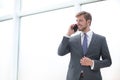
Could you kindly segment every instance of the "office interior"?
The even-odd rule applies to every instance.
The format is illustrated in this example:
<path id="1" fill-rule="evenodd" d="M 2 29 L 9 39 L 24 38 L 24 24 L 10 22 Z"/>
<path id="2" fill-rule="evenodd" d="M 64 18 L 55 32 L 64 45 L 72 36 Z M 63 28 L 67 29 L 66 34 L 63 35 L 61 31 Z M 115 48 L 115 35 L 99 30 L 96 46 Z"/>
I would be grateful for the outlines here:
<path id="1" fill-rule="evenodd" d="M 119 31 L 120 23 L 119 21 L 120 17 L 120 0 L 0 0 L 0 80 L 66 80 L 66 76 L 69 62 L 70 56 L 69 54 L 63 57 L 59 56 L 58 57 L 57 50 L 58 46 L 61 41 L 62 38 L 66 33 L 70 24 L 76 23 L 76 19 L 75 16 L 77 12 L 82 11 L 87 11 L 91 13 L 93 17 L 91 28 L 94 32 L 105 36 L 106 37 L 110 52 L 112 59 L 112 65 L 109 67 L 101 69 L 102 73 L 103 80 L 120 80 L 120 75 L 119 77 L 120 71 L 120 48 L 120 36 L 119 38 L 120 30 Z"/>

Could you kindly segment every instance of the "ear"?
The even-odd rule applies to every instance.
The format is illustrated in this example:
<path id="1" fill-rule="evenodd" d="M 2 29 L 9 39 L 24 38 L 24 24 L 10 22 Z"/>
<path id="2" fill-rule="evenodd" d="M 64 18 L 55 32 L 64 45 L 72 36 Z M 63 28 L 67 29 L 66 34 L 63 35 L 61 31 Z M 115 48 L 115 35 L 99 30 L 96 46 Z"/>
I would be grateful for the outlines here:
<path id="1" fill-rule="evenodd" d="M 87 24 L 90 26 L 91 25 L 91 21 L 89 20 L 87 20 Z"/>

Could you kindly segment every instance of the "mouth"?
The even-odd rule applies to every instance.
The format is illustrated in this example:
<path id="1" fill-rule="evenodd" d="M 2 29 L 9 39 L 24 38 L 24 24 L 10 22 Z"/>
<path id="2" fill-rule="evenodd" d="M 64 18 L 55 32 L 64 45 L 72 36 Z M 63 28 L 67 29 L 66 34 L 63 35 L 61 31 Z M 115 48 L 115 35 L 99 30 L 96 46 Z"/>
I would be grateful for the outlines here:
<path id="1" fill-rule="evenodd" d="M 79 24 L 78 24 L 79 27 L 83 26 Z"/>

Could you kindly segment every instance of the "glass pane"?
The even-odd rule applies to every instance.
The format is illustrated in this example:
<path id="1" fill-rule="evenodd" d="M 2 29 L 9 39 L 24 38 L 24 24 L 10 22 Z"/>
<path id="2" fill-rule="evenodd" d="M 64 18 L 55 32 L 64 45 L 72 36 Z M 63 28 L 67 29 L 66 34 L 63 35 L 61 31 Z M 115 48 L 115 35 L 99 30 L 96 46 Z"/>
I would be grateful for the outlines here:
<path id="1" fill-rule="evenodd" d="M 0 17 L 3 16 L 8 15 L 12 13 L 14 8 L 14 0 L 0 0 Z"/>
<path id="2" fill-rule="evenodd" d="M 120 27 L 119 21 L 120 17 L 120 1 L 118 0 L 106 0 L 108 1 L 104 1 L 95 3 L 87 4 L 82 6 L 82 10 L 90 12 L 93 16 L 93 20 L 92 22 L 91 29 L 95 32 L 102 35 L 106 36 L 106 37 L 108 44 L 112 59 L 112 63 L 113 63 L 111 67 L 104 69 L 102 69 L 103 80 L 119 80 L 120 78 L 119 73 L 120 75 L 119 69 L 120 71 L 120 63 L 117 62 L 120 61 L 120 37 L 118 37 L 120 33 L 119 27 Z M 109 77 L 108 75 L 109 73 Z"/>
<path id="3" fill-rule="evenodd" d="M 20 49 L 20 53 L 19 76 L 19 80 L 65 80 L 68 66 L 69 57 L 67 56 L 62 58 L 57 55 L 57 51 L 58 45 L 60 42 L 63 36 L 64 35 L 65 35 L 68 28 L 70 24 L 76 22 L 74 12 L 74 8 L 68 8 L 64 9 L 53 11 L 35 15 L 30 16 L 26 17 L 23 17 L 21 23 L 21 30 Z"/>
<path id="4" fill-rule="evenodd" d="M 13 41 L 14 37 L 13 30 L 14 32 L 13 25 L 13 21 L 3 21 L 5 22 L 0 22 L 0 80 L 15 80 L 16 78 L 16 74 L 15 76 L 16 70 L 15 72 L 16 68 L 16 59 L 14 45 L 14 39 Z"/>
<path id="5" fill-rule="evenodd" d="M 60 4 L 67 1 L 71 1 L 69 0 L 22 0 L 22 11 L 27 11 L 38 10 L 42 8 L 43 8 L 57 4 L 59 5 Z"/>

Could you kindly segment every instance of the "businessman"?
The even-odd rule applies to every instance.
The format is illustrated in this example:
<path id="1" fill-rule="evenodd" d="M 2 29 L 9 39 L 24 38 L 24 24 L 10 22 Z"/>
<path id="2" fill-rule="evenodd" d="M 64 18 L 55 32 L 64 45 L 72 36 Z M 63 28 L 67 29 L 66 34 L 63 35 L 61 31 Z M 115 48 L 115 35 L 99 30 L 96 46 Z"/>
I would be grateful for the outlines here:
<path id="1" fill-rule="evenodd" d="M 102 80 L 102 78 L 100 70 L 102 68 L 109 67 L 112 63 L 111 57 L 109 51 L 106 40 L 105 36 L 99 35 L 93 32 L 90 28 L 91 23 L 92 21 L 92 17 L 90 13 L 85 11 L 82 11 L 76 14 L 76 22 L 78 23 L 74 24 L 70 25 L 70 26 L 67 33 L 63 38 L 58 48 L 58 55 L 63 56 L 69 53 L 70 53 L 70 59 L 69 66 L 67 74 L 67 79 L 65 80 Z M 76 24 L 78 28 L 77 30 L 80 31 L 80 34 L 75 34 L 77 35 L 71 36 L 71 35 L 75 33 L 74 27 L 75 27 Z"/>

